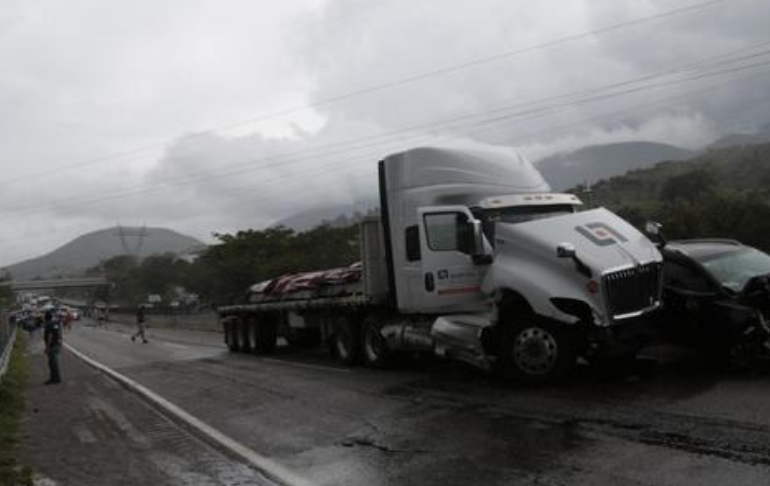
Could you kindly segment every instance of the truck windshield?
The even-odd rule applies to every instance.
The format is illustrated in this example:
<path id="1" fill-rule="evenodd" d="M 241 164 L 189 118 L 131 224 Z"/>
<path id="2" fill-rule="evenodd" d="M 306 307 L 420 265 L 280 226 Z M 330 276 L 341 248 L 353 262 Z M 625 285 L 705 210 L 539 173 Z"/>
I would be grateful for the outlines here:
<path id="1" fill-rule="evenodd" d="M 575 212 L 574 206 L 569 204 L 563 204 L 555 205 L 550 205 L 512 206 L 511 207 L 495 208 L 482 210 L 477 216 L 482 221 L 484 233 L 490 241 L 494 241 L 494 233 L 495 223 L 518 224 L 540 219 L 543 219 L 568 214 Z"/>
<path id="2" fill-rule="evenodd" d="M 755 249 L 747 248 L 739 251 L 720 253 L 699 259 L 701 264 L 724 286 L 736 292 L 740 292 L 748 281 L 755 276 L 770 274 L 770 256 Z"/>
<path id="3" fill-rule="evenodd" d="M 574 206 L 567 204 L 561 205 L 547 205 L 527 206 L 509 207 L 490 209 L 484 211 L 484 217 L 491 222 L 498 222 L 514 224 L 552 217 L 572 213 L 574 212 Z"/>

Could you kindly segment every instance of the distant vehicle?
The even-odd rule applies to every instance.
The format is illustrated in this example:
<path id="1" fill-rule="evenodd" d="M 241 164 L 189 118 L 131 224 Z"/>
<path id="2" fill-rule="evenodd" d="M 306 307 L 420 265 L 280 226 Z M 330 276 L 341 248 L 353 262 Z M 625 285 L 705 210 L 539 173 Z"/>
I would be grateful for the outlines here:
<path id="1" fill-rule="evenodd" d="M 662 257 L 654 245 L 630 224 L 604 208 L 578 212 L 581 203 L 574 195 L 554 193 L 533 165 L 513 152 L 498 149 L 471 147 L 465 149 L 419 148 L 388 156 L 379 163 L 381 214 L 363 221 L 360 232 L 361 264 L 330 271 L 287 276 L 252 287 L 248 303 L 218 308 L 228 346 L 232 351 L 265 353 L 274 350 L 278 334 L 290 341 L 293 335 L 314 331 L 344 364 L 360 361 L 376 367 L 385 365 L 394 353 L 424 353 L 464 361 L 483 369 L 499 368 L 505 376 L 535 382 L 556 378 L 571 368 L 577 356 L 608 354 L 633 355 L 644 342 L 645 317 L 660 307 Z"/>
<path id="2" fill-rule="evenodd" d="M 724 359 L 752 360 L 763 355 L 770 356 L 770 255 L 751 247 L 732 240 L 681 240 L 666 243 L 660 248 L 664 258 L 664 302 L 663 321 L 666 329 L 670 331 L 676 340 L 710 354 L 715 358 Z"/>

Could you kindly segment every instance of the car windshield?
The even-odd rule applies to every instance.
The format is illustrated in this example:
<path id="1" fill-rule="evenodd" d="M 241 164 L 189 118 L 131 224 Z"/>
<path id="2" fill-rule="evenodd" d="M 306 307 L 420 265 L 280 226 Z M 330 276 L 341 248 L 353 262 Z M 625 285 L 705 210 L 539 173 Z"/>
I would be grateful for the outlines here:
<path id="1" fill-rule="evenodd" d="M 755 249 L 743 249 L 737 251 L 712 255 L 699 259 L 701 264 L 725 287 L 736 292 L 740 292 L 751 278 L 760 275 L 770 274 L 770 256 Z"/>

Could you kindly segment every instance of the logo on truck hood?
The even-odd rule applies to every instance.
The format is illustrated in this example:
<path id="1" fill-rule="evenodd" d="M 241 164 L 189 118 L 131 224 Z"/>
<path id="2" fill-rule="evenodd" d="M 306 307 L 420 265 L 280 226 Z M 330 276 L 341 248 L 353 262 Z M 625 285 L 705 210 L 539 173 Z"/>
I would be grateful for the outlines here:
<path id="1" fill-rule="evenodd" d="M 613 245 L 619 242 L 628 242 L 627 238 L 610 226 L 603 222 L 592 222 L 580 226 L 576 226 L 575 230 L 597 246 L 603 247 Z"/>

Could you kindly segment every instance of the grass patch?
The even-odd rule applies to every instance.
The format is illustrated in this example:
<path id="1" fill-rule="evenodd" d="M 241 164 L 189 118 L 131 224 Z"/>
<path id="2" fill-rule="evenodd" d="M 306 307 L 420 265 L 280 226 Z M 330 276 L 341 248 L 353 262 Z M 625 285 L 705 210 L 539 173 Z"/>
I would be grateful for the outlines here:
<path id="1" fill-rule="evenodd" d="M 18 431 L 18 422 L 24 408 L 24 395 L 27 379 L 27 364 L 24 337 L 19 333 L 11 355 L 8 369 L 0 384 L 0 486 L 32 486 L 32 473 L 30 469 L 19 465 L 17 457 Z"/>

